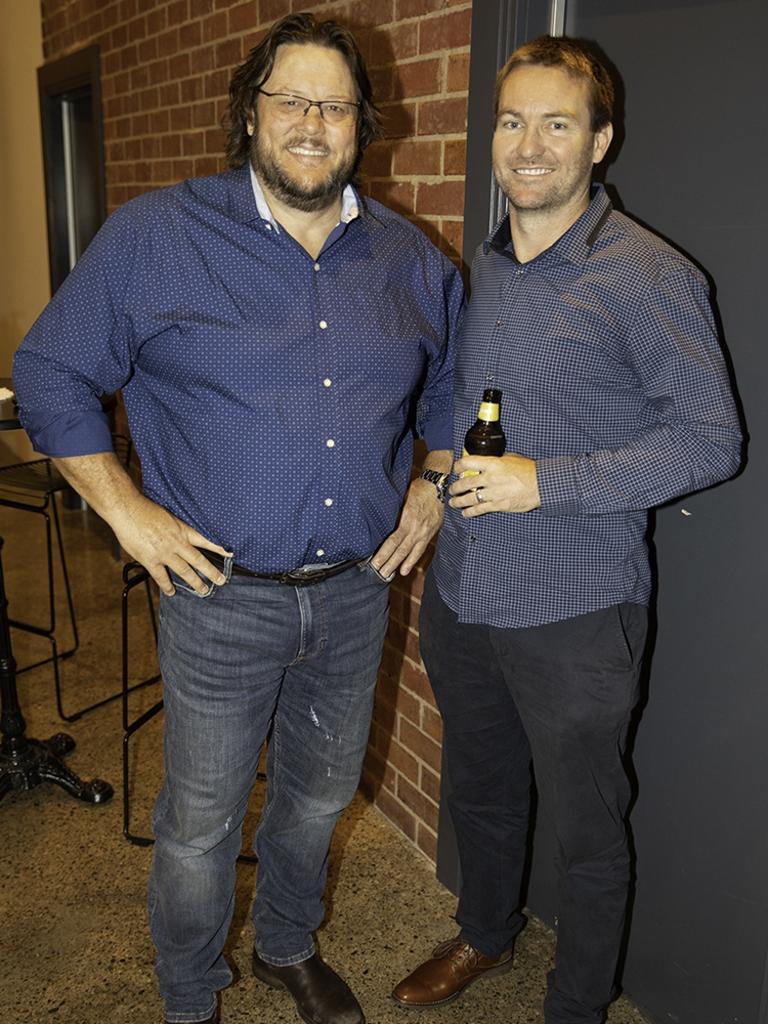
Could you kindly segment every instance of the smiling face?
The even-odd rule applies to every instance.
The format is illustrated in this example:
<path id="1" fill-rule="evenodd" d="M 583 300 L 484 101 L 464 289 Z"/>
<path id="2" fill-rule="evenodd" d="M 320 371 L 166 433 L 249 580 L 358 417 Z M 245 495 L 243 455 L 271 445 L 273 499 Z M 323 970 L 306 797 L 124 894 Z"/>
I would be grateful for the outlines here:
<path id="1" fill-rule="evenodd" d="M 611 125 L 592 132 L 588 82 L 561 68 L 523 63 L 511 72 L 502 85 L 492 149 L 494 176 L 509 202 L 511 215 L 529 212 L 575 221 L 588 205 L 592 167 L 603 158 L 612 138 Z"/>
<path id="2" fill-rule="evenodd" d="M 298 122 L 287 122 L 266 96 L 259 94 L 257 98 L 254 141 L 251 150 L 251 162 L 263 188 L 281 202 L 295 209 L 308 212 L 326 209 L 336 201 L 353 174 L 357 155 L 357 127 L 354 121 L 345 125 L 332 125 L 323 120 L 317 106 L 313 106 Z M 314 45 L 285 44 L 277 49 L 272 72 L 262 86 L 266 92 L 291 94 L 320 101 L 335 100 L 356 104 L 357 97 L 351 73 L 343 56 L 336 50 Z"/>

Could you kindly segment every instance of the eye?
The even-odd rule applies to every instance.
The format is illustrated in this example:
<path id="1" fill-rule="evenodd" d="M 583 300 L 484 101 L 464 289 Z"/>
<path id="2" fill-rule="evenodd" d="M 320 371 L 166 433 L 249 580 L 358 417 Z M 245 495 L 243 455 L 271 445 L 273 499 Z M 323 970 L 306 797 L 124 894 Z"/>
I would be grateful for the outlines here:
<path id="1" fill-rule="evenodd" d="M 290 111 L 297 109 L 302 105 L 300 100 L 294 97 L 287 96 L 279 100 L 278 105 L 281 110 Z"/>
<path id="2" fill-rule="evenodd" d="M 508 117 L 502 117 L 499 122 L 498 127 L 502 129 L 510 130 L 514 130 L 520 127 L 520 122 L 514 118 Z"/>
<path id="3" fill-rule="evenodd" d="M 334 115 L 345 115 L 348 109 L 344 106 L 339 104 L 326 101 L 323 105 L 328 112 Z"/>
<path id="4" fill-rule="evenodd" d="M 552 130 L 557 132 L 567 130 L 567 124 L 563 122 L 556 121 L 551 123 L 550 126 Z"/>

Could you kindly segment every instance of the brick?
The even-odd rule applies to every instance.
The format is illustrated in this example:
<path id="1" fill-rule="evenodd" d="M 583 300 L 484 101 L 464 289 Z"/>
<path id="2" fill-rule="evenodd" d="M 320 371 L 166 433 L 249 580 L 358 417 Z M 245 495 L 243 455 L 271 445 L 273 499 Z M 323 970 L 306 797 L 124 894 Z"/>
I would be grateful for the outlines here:
<path id="1" fill-rule="evenodd" d="M 421 719 L 421 703 L 413 694 L 403 688 L 398 688 L 396 696 L 395 707 L 397 713 L 408 719 L 415 724 L 419 726 Z"/>
<path id="2" fill-rule="evenodd" d="M 383 815 L 389 819 L 411 840 L 415 842 L 416 830 L 416 821 L 414 815 L 397 800 L 395 796 L 381 789 L 376 798 L 375 803 Z"/>
<path id="3" fill-rule="evenodd" d="M 419 53 L 440 52 L 467 46 L 470 42 L 471 20 L 471 9 L 467 9 L 440 14 L 432 18 L 425 18 L 419 24 Z"/>
<path id="4" fill-rule="evenodd" d="M 170 183 L 172 180 L 171 176 L 172 170 L 172 165 L 170 161 L 156 161 L 152 161 L 152 181 L 155 183 Z"/>
<path id="5" fill-rule="evenodd" d="M 146 18 L 140 17 L 128 23 L 128 39 L 132 42 L 136 42 L 145 38 L 147 34 Z"/>
<path id="6" fill-rule="evenodd" d="M 190 128 L 192 123 L 192 112 L 190 107 L 182 106 L 173 108 L 169 112 L 171 130 L 182 130 Z"/>
<path id="7" fill-rule="evenodd" d="M 207 44 L 193 51 L 188 55 L 189 59 L 190 73 L 200 73 L 215 70 L 216 50 L 215 44 Z"/>
<path id="8" fill-rule="evenodd" d="M 202 41 L 202 27 L 200 21 L 194 21 L 179 26 L 178 32 L 179 48 L 180 50 L 190 49 L 200 45 Z"/>
<path id="9" fill-rule="evenodd" d="M 189 14 L 190 18 L 198 18 L 213 12 L 214 8 L 214 0 L 189 0 Z"/>
<path id="10" fill-rule="evenodd" d="M 168 82 L 159 87 L 159 105 L 169 107 L 174 106 L 180 103 L 180 86 L 178 82 Z"/>
<path id="11" fill-rule="evenodd" d="M 192 125 L 195 127 L 209 127 L 215 123 L 215 105 L 210 101 L 198 103 L 191 107 L 192 111 Z"/>
<path id="12" fill-rule="evenodd" d="M 412 183 L 385 181 L 378 181 L 373 183 L 371 193 L 373 197 L 387 206 L 399 212 L 409 212 L 413 210 L 414 187 Z"/>
<path id="13" fill-rule="evenodd" d="M 421 729 L 434 740 L 438 743 L 442 743 L 443 733 L 443 725 L 442 718 L 437 710 L 433 707 L 423 702 L 421 708 Z"/>
<path id="14" fill-rule="evenodd" d="M 395 740 L 392 740 L 388 749 L 387 756 L 388 762 L 400 773 L 413 783 L 418 785 L 420 770 L 419 763 L 414 756 Z"/>
<path id="15" fill-rule="evenodd" d="M 462 133 L 466 131 L 467 109 L 467 101 L 465 97 L 440 100 L 423 101 L 419 103 L 418 118 L 418 135 L 424 135 L 458 133 Z"/>
<path id="16" fill-rule="evenodd" d="M 192 103 L 203 99 L 204 89 L 204 81 L 198 77 L 191 77 L 180 82 L 180 97 L 182 103 Z"/>
<path id="17" fill-rule="evenodd" d="M 194 174 L 196 177 L 214 175 L 224 169 L 222 165 L 218 159 L 209 156 L 196 158 L 194 162 Z"/>
<path id="18" fill-rule="evenodd" d="M 260 18 L 262 24 L 268 25 L 291 12 L 291 4 L 290 0 L 260 0 Z"/>
<path id="19" fill-rule="evenodd" d="M 122 70 L 135 67 L 138 61 L 138 50 L 136 45 L 131 45 L 125 47 L 120 50 L 120 65 Z"/>
<path id="20" fill-rule="evenodd" d="M 418 52 L 418 23 L 404 23 L 385 30 L 388 40 L 390 53 L 386 62 L 397 61 L 410 57 L 416 56 Z M 379 54 L 382 48 L 377 46 Z"/>
<path id="21" fill-rule="evenodd" d="M 168 62 L 169 78 L 174 79 L 179 79 L 188 77 L 191 73 L 191 58 L 190 53 L 184 53 L 176 54 L 169 58 Z"/>
<path id="22" fill-rule="evenodd" d="M 403 661 L 400 674 L 401 684 L 430 706 L 434 706 L 434 698 L 426 671 L 420 666 L 416 666 L 409 661 Z M 433 231 L 438 232 L 438 225 L 433 225 Z"/>
<path id="23" fill-rule="evenodd" d="M 205 151 L 205 133 L 198 131 L 185 132 L 181 137 L 182 151 L 184 156 L 195 156 L 202 155 Z"/>
<path id="24" fill-rule="evenodd" d="M 202 38 L 206 41 L 211 41 L 225 37 L 227 33 L 228 17 L 226 11 L 222 11 L 211 15 L 202 21 Z"/>
<path id="25" fill-rule="evenodd" d="M 448 54 L 448 68 L 446 86 L 446 92 L 467 92 L 469 84 L 469 69 L 470 55 L 468 51 L 461 53 L 452 53 Z"/>
<path id="26" fill-rule="evenodd" d="M 355 22 L 367 26 L 377 26 L 394 22 L 394 0 L 356 0 L 354 7 Z"/>
<path id="27" fill-rule="evenodd" d="M 440 770 L 441 758 L 441 748 L 437 743 L 410 723 L 407 719 L 401 718 L 399 722 L 399 728 L 398 733 L 401 744 L 423 761 L 436 772 Z"/>
<path id="28" fill-rule="evenodd" d="M 432 863 L 436 863 L 437 857 L 437 836 L 435 832 L 419 821 L 417 825 L 417 835 L 416 842 L 419 848 L 429 859 Z"/>
<path id="29" fill-rule="evenodd" d="M 465 175 L 466 171 L 466 140 L 447 140 L 444 142 L 443 163 L 443 173 L 446 175 Z"/>
<path id="30" fill-rule="evenodd" d="M 194 176 L 194 162 L 189 159 L 183 159 L 181 160 L 174 160 L 172 166 L 172 172 L 174 181 L 180 181 Z"/>
<path id="31" fill-rule="evenodd" d="M 242 60 L 243 55 L 242 40 L 238 38 L 227 40 L 216 45 L 215 54 L 215 66 L 219 68 L 224 68 L 228 70 L 239 64 Z"/>
<path id="32" fill-rule="evenodd" d="M 153 133 L 163 133 L 169 131 L 170 123 L 169 112 L 166 110 L 157 110 L 149 113 L 149 130 Z"/>
<path id="33" fill-rule="evenodd" d="M 189 5 L 188 0 L 174 0 L 168 6 L 168 21 L 169 25 L 180 25 L 189 20 Z"/>
<path id="34" fill-rule="evenodd" d="M 379 68 L 372 68 L 369 72 L 369 77 L 375 102 L 378 104 L 386 100 L 394 98 L 394 71 L 392 66 L 387 65 Z"/>
<path id="35" fill-rule="evenodd" d="M 413 18 L 443 10 L 446 5 L 444 0 L 397 0 L 396 15 L 397 20 L 404 20 L 409 18 Z"/>
<path id="36" fill-rule="evenodd" d="M 229 21 L 228 25 L 230 33 L 237 33 L 251 30 L 259 24 L 258 7 L 257 0 L 248 0 L 248 2 L 241 3 L 229 10 Z"/>
<path id="37" fill-rule="evenodd" d="M 166 28 L 167 22 L 167 12 L 165 7 L 157 7 L 147 13 L 146 21 L 147 25 L 147 31 L 148 35 L 155 35 L 161 32 Z"/>
<path id="38" fill-rule="evenodd" d="M 438 822 L 438 806 L 400 774 L 397 779 L 397 786 L 396 793 L 398 797 L 407 808 L 412 811 L 417 818 L 436 831 Z"/>
<path id="39" fill-rule="evenodd" d="M 205 152 L 208 154 L 215 154 L 219 156 L 223 153 L 226 143 L 226 136 L 222 128 L 218 127 L 205 131 Z"/>
<path id="40" fill-rule="evenodd" d="M 413 135 L 416 116 L 416 104 L 381 104 L 381 110 L 383 117 L 384 134 L 386 138 L 395 138 Z"/>
<path id="41" fill-rule="evenodd" d="M 158 54 L 161 56 L 171 56 L 179 51 L 179 37 L 177 28 L 174 28 L 161 34 L 158 38 Z"/>
<path id="42" fill-rule="evenodd" d="M 368 177 L 388 177 L 392 171 L 392 149 L 390 143 L 383 141 L 371 144 L 365 151 L 362 167 L 364 174 Z"/>
<path id="43" fill-rule="evenodd" d="M 160 138 L 156 136 L 146 136 L 140 140 L 141 146 L 141 155 L 143 159 L 148 160 L 160 157 L 160 147 L 161 145 Z"/>
<path id="44" fill-rule="evenodd" d="M 397 95 L 410 97 L 440 93 L 440 72 L 441 60 L 433 59 L 416 61 L 399 65 L 396 74 L 400 88 Z"/>
<path id="45" fill-rule="evenodd" d="M 455 261 L 460 261 L 462 258 L 463 236 L 463 220 L 443 220 L 441 223 L 441 232 L 444 243 L 441 247 L 446 254 Z"/>
<path id="46" fill-rule="evenodd" d="M 415 209 L 418 214 L 448 214 L 460 216 L 463 212 L 464 198 L 464 181 L 444 181 L 437 183 L 419 183 Z"/>
<path id="47" fill-rule="evenodd" d="M 424 765 L 421 765 L 419 787 L 424 794 L 437 804 L 440 802 L 440 776 L 436 773 L 432 771 Z"/>

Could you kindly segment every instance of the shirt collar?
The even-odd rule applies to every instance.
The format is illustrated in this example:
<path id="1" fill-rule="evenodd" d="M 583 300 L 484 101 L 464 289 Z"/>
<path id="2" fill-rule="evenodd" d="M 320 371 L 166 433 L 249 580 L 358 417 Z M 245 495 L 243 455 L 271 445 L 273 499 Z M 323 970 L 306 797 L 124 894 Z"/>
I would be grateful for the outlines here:
<path id="1" fill-rule="evenodd" d="M 268 223 L 279 233 L 280 227 L 273 215 L 252 165 L 249 162 L 251 186 L 259 217 L 264 221 Z M 359 206 L 357 196 L 351 185 L 347 185 L 342 194 L 342 203 L 341 214 L 339 223 L 347 224 L 359 216 Z"/>
<path id="2" fill-rule="evenodd" d="M 577 220 L 545 253 L 554 254 L 563 259 L 575 263 L 583 263 L 587 258 L 605 222 L 612 211 L 612 205 L 603 185 L 599 183 L 592 183 L 589 206 Z M 514 258 L 514 251 L 511 239 L 509 217 L 506 215 L 499 221 L 490 235 L 483 243 L 483 250 L 486 255 L 491 248 Z M 542 253 L 537 259 L 546 254 Z"/>

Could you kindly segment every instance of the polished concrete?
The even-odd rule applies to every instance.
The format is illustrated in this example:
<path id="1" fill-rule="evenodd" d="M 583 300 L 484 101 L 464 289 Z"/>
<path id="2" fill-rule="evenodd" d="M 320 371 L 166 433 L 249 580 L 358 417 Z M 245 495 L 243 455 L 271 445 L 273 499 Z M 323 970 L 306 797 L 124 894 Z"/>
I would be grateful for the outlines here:
<path id="1" fill-rule="evenodd" d="M 100 776 L 115 785 L 115 798 L 104 806 L 88 806 L 49 784 L 7 795 L 0 805 L 0 1021 L 21 1024 L 123 1024 L 161 1022 L 162 1012 L 152 973 L 153 952 L 145 922 L 145 883 L 152 850 L 128 844 L 122 833 L 121 778 L 122 727 L 119 701 L 67 725 L 56 718 L 50 665 L 19 675 L 18 684 L 28 735 L 42 740 L 59 731 L 69 732 L 78 742 L 67 763 L 85 778 Z M 453 897 L 435 880 L 432 866 L 366 801 L 358 797 L 342 821 L 333 846 L 327 920 L 317 939 L 325 957 L 347 977 L 365 1010 L 369 1024 L 470 1024 L 488 1022 L 531 1024 L 542 1021 L 540 1005 L 553 948 L 552 935 L 536 920 L 530 922 L 519 942 L 512 972 L 480 983 L 450 1007 L 414 1013 L 400 1009 L 389 999 L 390 988 L 438 942 L 452 933 Z M 67 509 L 63 514 L 81 628 L 81 650 L 61 666 L 66 708 L 73 709 L 114 691 L 119 684 L 121 567 L 108 531 L 92 513 Z M 248 908 L 255 881 L 255 866 L 239 865 L 236 913 L 227 949 L 238 978 L 222 995 L 223 1023 L 280 1024 L 299 1020 L 288 995 L 267 989 L 248 974 L 252 935 Z M 43 533 L 38 518 L 0 508 L 0 532 L 6 539 L 3 555 L 11 616 L 42 614 Z M 160 782 L 161 714 L 136 735 L 130 749 L 132 830 L 146 835 L 153 796 Z M 140 590 L 131 595 L 131 659 L 134 679 L 143 679 L 154 671 L 153 646 L 144 597 Z M 14 631 L 14 652 L 20 665 L 45 655 L 45 643 Z M 643 1024 L 644 1017 L 624 999 L 611 1008 L 609 1024 Z M 157 685 L 134 693 L 130 713 L 135 716 L 159 699 Z M 246 828 L 252 833 L 261 796 L 258 785 Z"/>

